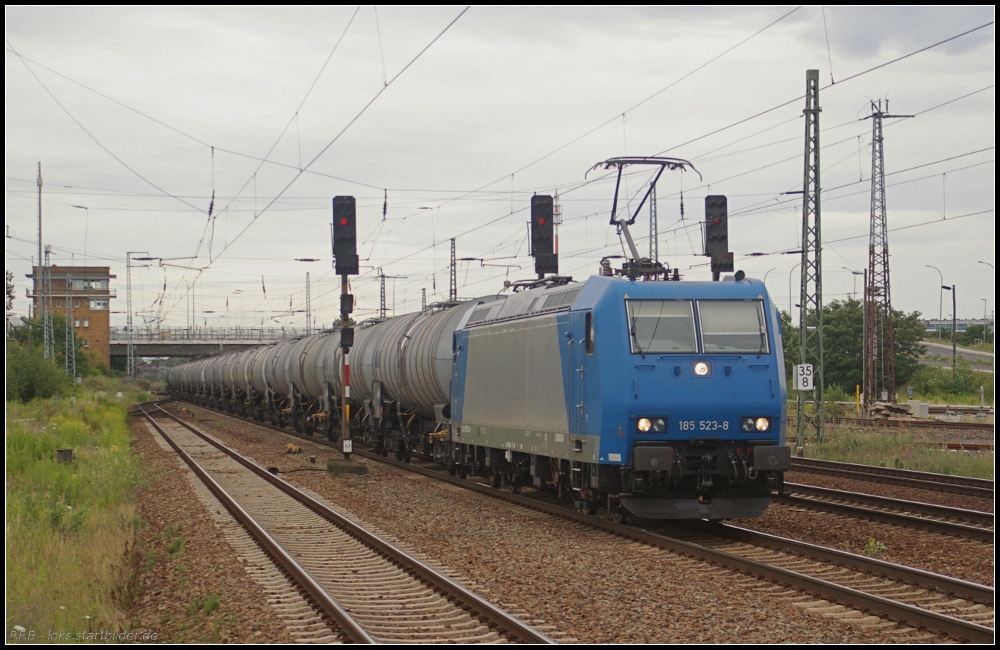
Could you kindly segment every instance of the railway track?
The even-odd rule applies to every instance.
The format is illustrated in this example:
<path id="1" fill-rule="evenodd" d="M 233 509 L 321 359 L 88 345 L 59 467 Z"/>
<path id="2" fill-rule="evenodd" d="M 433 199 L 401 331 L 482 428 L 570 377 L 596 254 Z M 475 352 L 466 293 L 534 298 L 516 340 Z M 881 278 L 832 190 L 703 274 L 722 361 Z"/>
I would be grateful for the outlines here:
<path id="1" fill-rule="evenodd" d="M 333 622 L 324 638 L 340 638 L 356 643 L 420 642 L 479 643 L 508 642 L 553 643 L 552 639 L 301 491 L 163 410 L 143 405 L 143 414 L 160 435 L 168 442 L 289 578 L 301 589 L 327 622 Z"/>
<path id="2" fill-rule="evenodd" d="M 833 489 L 785 482 L 783 493 L 775 498 L 775 502 L 802 507 L 811 508 L 894 524 L 908 525 L 922 529 L 992 543 L 995 536 L 994 513 L 975 511 Z"/>
<path id="3" fill-rule="evenodd" d="M 810 594 L 829 602 L 815 604 L 816 609 L 846 617 L 876 616 L 917 628 L 948 635 L 950 639 L 992 644 L 994 637 L 994 588 L 879 560 L 724 524 L 669 524 L 650 522 L 647 530 L 581 514 L 544 496 L 539 500 L 527 494 L 514 494 L 479 483 L 448 476 L 436 468 L 425 468 L 360 452 L 363 456 L 499 498 L 575 521 L 653 546 L 722 566 Z"/>
<path id="4" fill-rule="evenodd" d="M 515 494 L 466 479 L 448 476 L 440 467 L 428 468 L 389 459 L 355 448 L 356 455 L 574 521 L 662 549 L 715 564 L 809 594 L 826 601 L 814 603 L 816 608 L 845 617 L 876 617 L 945 635 L 954 640 L 991 644 L 994 639 L 993 588 L 924 571 L 780 537 L 720 524 L 675 526 L 667 530 L 647 530 L 581 514 L 544 496 L 541 500 L 525 494 Z M 275 427 L 268 428 L 318 442 L 322 441 Z"/>
<path id="5" fill-rule="evenodd" d="M 874 482 L 887 483 L 928 490 L 990 499 L 994 499 L 994 480 L 937 474 L 890 468 L 792 457 L 792 470 L 796 471 L 828 475 Z"/>

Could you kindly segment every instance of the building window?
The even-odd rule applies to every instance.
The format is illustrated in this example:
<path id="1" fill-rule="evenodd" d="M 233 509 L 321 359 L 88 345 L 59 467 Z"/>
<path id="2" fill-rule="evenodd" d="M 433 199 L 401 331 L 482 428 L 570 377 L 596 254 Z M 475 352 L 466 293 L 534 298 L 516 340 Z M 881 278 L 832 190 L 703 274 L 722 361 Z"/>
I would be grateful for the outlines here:
<path id="1" fill-rule="evenodd" d="M 82 325 L 86 328 L 89 328 L 89 319 L 86 319 L 82 322 L 84 322 L 84 325 Z"/>
<path id="2" fill-rule="evenodd" d="M 79 308 L 80 306 L 80 301 L 78 300 L 74 300 L 74 308 Z"/>
<path id="3" fill-rule="evenodd" d="M 83 340 L 83 347 L 85 348 L 89 348 L 89 340 Z"/>
<path id="4" fill-rule="evenodd" d="M 75 323 L 75 327 L 78 328 L 80 327 L 80 322 L 79 320 L 75 320 L 74 323 Z"/>
<path id="5" fill-rule="evenodd" d="M 57 308 L 61 308 L 62 306 L 62 302 L 61 300 L 57 300 L 56 302 L 56 306 Z"/>
<path id="6" fill-rule="evenodd" d="M 90 310 L 108 310 L 108 300 L 104 299 L 105 300 L 90 300 Z"/>

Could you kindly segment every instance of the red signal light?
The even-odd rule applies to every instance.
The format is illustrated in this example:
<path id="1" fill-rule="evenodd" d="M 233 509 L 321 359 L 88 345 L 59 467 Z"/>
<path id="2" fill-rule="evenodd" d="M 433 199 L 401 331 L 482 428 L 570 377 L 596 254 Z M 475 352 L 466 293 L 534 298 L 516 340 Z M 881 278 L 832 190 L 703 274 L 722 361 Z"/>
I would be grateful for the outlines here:
<path id="1" fill-rule="evenodd" d="M 344 226 L 348 225 L 349 221 L 347 218 L 342 218 L 340 221 L 340 225 Z"/>
<path id="2" fill-rule="evenodd" d="M 545 218 L 539 218 L 538 222 L 540 225 L 544 225 L 545 223 Z"/>

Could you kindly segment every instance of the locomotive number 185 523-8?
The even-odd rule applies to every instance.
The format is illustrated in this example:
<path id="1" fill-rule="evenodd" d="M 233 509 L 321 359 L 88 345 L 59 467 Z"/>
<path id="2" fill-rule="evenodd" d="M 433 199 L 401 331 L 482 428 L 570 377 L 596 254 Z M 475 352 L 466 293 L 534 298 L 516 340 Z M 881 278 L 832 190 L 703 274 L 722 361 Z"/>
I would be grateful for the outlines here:
<path id="1" fill-rule="evenodd" d="M 706 420 L 680 420 L 679 425 L 680 431 L 728 431 L 730 426 L 728 421 Z"/>

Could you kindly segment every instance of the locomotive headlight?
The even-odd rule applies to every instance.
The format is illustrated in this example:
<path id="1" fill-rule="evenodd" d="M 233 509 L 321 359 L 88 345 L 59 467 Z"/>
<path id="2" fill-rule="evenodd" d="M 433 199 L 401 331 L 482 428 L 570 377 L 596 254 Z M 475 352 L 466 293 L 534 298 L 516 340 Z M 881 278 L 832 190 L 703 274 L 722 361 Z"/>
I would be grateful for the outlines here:
<path id="1" fill-rule="evenodd" d="M 647 433 L 651 432 L 658 433 L 662 433 L 666 431 L 667 425 L 666 419 L 662 418 L 648 418 L 644 417 L 637 420 L 637 430 L 641 433 Z"/>
<path id="2" fill-rule="evenodd" d="M 745 416 L 741 418 L 741 431 L 745 433 L 751 433 L 755 431 L 760 432 L 768 432 L 771 428 L 771 419 L 767 417 L 755 417 Z"/>
<path id="3" fill-rule="evenodd" d="M 696 376 L 707 376 L 711 374 L 711 362 L 707 361 L 694 361 L 693 364 L 693 371 Z"/>

